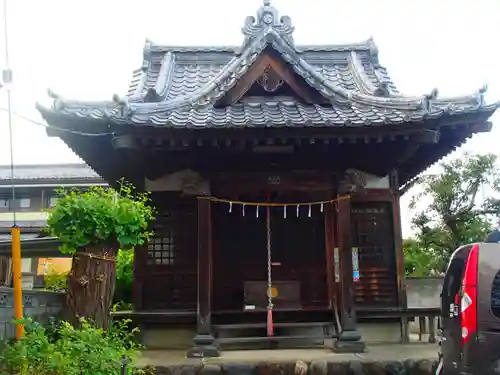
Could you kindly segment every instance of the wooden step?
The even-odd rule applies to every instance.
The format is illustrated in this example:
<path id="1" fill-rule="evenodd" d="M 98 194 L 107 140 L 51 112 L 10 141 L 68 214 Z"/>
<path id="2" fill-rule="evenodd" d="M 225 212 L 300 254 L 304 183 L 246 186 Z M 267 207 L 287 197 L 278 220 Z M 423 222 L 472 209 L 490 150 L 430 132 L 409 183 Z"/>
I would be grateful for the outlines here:
<path id="1" fill-rule="evenodd" d="M 222 344 L 252 343 L 267 342 L 279 342 L 297 340 L 325 340 L 335 338 L 335 336 L 332 337 L 330 336 L 327 337 L 323 335 L 321 336 L 273 336 L 267 337 L 269 336 L 255 337 L 242 337 L 224 338 L 220 338 L 216 339 L 217 343 Z"/>
<path id="2" fill-rule="evenodd" d="M 304 327 L 307 328 L 322 327 L 326 327 L 333 326 L 333 322 L 305 322 L 301 323 L 293 322 L 280 322 L 272 324 L 276 328 L 300 328 Z M 213 327 L 217 330 L 229 330 L 248 329 L 252 329 L 263 328 L 267 327 L 267 323 L 242 323 L 240 324 L 230 324 L 214 325 Z"/>

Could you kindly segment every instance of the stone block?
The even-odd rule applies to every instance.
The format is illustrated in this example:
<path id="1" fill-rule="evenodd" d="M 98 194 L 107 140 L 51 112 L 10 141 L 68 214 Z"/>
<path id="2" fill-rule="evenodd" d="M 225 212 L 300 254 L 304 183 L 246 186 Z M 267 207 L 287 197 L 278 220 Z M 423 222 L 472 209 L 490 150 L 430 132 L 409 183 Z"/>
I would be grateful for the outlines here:
<path id="1" fill-rule="evenodd" d="M 256 366 L 252 364 L 246 364 L 242 363 L 240 364 L 234 363 L 230 363 L 232 364 L 226 364 L 222 365 L 222 370 L 225 375 L 257 375 L 258 371 Z"/>
<path id="2" fill-rule="evenodd" d="M 211 364 L 207 364 L 200 370 L 199 375 L 220 375 L 222 370 L 220 366 Z"/>
<path id="3" fill-rule="evenodd" d="M 311 362 L 310 367 L 310 375 L 328 375 L 328 365 L 326 361 L 327 360 L 316 360 Z"/>

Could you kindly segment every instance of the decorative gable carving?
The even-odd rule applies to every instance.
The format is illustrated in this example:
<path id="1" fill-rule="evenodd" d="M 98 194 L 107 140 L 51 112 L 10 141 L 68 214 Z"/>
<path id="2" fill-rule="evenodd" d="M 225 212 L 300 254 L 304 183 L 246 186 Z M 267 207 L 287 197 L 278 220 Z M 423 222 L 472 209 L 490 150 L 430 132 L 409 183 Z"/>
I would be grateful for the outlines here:
<path id="1" fill-rule="evenodd" d="M 341 176 L 338 187 L 339 193 L 344 194 L 348 194 L 362 191 L 364 189 L 390 189 L 389 176 L 380 177 L 360 170 L 354 169 L 347 169 Z"/>
<path id="2" fill-rule="evenodd" d="M 284 81 L 276 71 L 275 71 L 271 65 L 268 65 L 265 69 L 262 75 L 257 79 L 257 83 L 267 92 L 275 92 L 283 85 Z"/>
<path id="3" fill-rule="evenodd" d="M 159 191 L 177 191 L 181 192 L 185 195 L 208 195 L 210 192 L 210 185 L 209 181 L 205 180 L 196 172 L 187 168 L 186 170 L 178 171 L 174 173 L 168 174 L 154 180 L 149 180 L 146 176 L 145 181 L 145 187 L 146 191 L 156 192 Z"/>
<path id="4" fill-rule="evenodd" d="M 235 103 L 239 100 L 256 84 L 263 88 L 266 92 L 273 93 L 277 91 L 286 83 L 299 99 L 308 104 L 322 103 L 326 102 L 326 98 L 313 89 L 290 67 L 280 58 L 278 53 L 274 53 L 270 47 L 269 49 L 263 52 L 243 76 L 239 78 L 238 82 L 215 104 L 219 106 L 230 105 Z"/>
<path id="5" fill-rule="evenodd" d="M 348 169 L 341 177 L 338 188 L 340 194 L 348 194 L 352 193 L 357 192 L 365 188 L 367 180 L 367 174 L 362 171 L 352 169 Z"/>

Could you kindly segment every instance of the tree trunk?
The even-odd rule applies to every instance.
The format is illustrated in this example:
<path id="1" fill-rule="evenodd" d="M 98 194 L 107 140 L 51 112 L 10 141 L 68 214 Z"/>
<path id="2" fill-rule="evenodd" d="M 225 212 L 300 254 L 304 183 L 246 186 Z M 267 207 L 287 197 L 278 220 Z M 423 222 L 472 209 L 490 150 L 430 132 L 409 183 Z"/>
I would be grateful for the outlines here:
<path id="1" fill-rule="evenodd" d="M 81 249 L 73 255 L 72 267 L 68 277 L 67 310 L 69 317 L 69 321 L 78 326 L 80 318 L 88 319 L 91 323 L 97 327 L 107 329 L 109 321 L 109 313 L 111 306 L 115 288 L 116 278 L 116 258 L 118 250 L 118 243 L 89 246 Z"/>

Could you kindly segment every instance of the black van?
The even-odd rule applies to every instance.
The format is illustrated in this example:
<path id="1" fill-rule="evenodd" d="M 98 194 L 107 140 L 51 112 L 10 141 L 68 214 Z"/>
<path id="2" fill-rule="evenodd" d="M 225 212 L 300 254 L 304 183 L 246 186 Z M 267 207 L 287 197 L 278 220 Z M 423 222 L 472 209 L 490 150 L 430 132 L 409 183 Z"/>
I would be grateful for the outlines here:
<path id="1" fill-rule="evenodd" d="M 459 248 L 453 253 L 445 275 L 441 297 L 442 330 L 441 349 L 439 364 L 436 370 L 436 375 L 485 375 L 500 374 L 500 245 L 496 238 L 500 236 L 491 234 L 487 239 L 488 242 L 465 245 Z"/>

